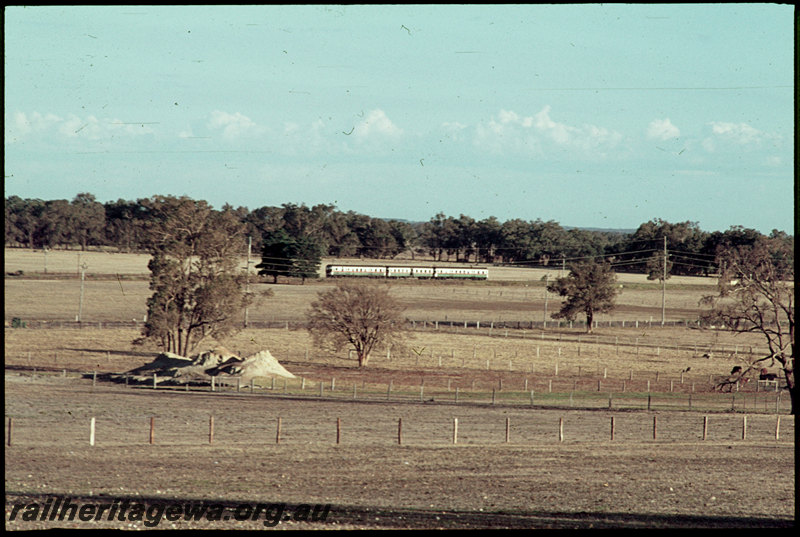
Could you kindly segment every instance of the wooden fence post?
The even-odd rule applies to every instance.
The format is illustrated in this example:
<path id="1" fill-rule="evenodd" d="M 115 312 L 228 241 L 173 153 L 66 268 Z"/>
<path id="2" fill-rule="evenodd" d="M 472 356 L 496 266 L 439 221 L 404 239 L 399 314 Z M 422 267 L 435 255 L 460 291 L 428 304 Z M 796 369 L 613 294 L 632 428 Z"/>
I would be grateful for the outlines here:
<path id="1" fill-rule="evenodd" d="M 747 426 L 747 417 L 745 414 L 742 419 L 742 440 L 746 440 Z"/>
<path id="2" fill-rule="evenodd" d="M 91 417 L 93 418 L 90 418 L 90 435 L 89 440 L 90 446 L 94 446 L 95 444 L 95 426 L 96 422 L 95 417 Z"/>
<path id="3" fill-rule="evenodd" d="M 150 445 L 154 444 L 154 418 L 155 417 L 151 416 L 150 420 L 150 424 L 149 443 Z"/>
<path id="4" fill-rule="evenodd" d="M 561 418 L 559 418 L 559 442 L 563 442 L 564 437 L 563 434 L 563 417 Z"/>
<path id="5" fill-rule="evenodd" d="M 780 431 L 780 416 L 777 416 L 775 431 L 775 439 L 779 441 Z M 10 444 L 10 429 L 9 430 L 9 446 Z M 10 423 L 9 426 L 10 427 Z"/>
<path id="6" fill-rule="evenodd" d="M 212 414 L 209 419 L 209 444 L 213 444 L 214 434 L 214 417 Z"/>
<path id="7" fill-rule="evenodd" d="M 611 427 L 610 436 L 612 441 L 614 440 L 615 432 L 615 418 L 613 415 L 611 418 Z"/>
<path id="8" fill-rule="evenodd" d="M 397 440 L 398 444 L 398 445 L 402 445 L 402 418 L 398 418 Z"/>
<path id="9" fill-rule="evenodd" d="M 13 419 L 13 418 L 9 417 L 8 420 L 8 438 L 7 445 L 10 446 L 12 445 Z M 776 430 L 776 439 L 777 437 L 777 428 Z"/>
<path id="10" fill-rule="evenodd" d="M 657 438 L 657 415 L 654 415 L 653 418 L 653 440 L 656 440 Z"/>
<path id="11" fill-rule="evenodd" d="M 453 430 L 452 443 L 455 444 L 457 443 L 458 429 L 458 418 L 453 418 Z"/>
<path id="12" fill-rule="evenodd" d="M 280 444 L 281 430 L 281 416 L 277 418 L 276 439 L 276 444 Z"/>
<path id="13" fill-rule="evenodd" d="M 336 445 L 340 444 L 341 434 L 341 420 L 338 416 L 337 418 L 336 429 Z"/>
<path id="14" fill-rule="evenodd" d="M 704 416 L 703 419 L 703 430 L 702 439 L 705 440 L 707 439 L 708 425 L 708 416 Z"/>
<path id="15" fill-rule="evenodd" d="M 509 443 L 510 439 L 510 418 L 507 417 L 506 420 L 505 442 L 505 443 Z"/>

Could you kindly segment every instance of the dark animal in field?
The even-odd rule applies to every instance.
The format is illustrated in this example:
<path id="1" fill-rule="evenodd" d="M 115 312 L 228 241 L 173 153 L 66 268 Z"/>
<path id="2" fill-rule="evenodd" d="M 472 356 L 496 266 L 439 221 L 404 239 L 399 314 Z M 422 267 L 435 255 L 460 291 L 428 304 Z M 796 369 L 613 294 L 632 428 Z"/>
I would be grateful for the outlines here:
<path id="1" fill-rule="evenodd" d="M 731 373 L 729 374 L 733 375 L 741 372 L 742 371 L 742 367 L 740 366 L 735 366 L 731 371 Z"/>
<path id="2" fill-rule="evenodd" d="M 770 374 L 766 368 L 762 368 L 760 372 L 759 380 L 773 380 L 773 381 L 777 379 L 777 374 L 771 373 Z"/>

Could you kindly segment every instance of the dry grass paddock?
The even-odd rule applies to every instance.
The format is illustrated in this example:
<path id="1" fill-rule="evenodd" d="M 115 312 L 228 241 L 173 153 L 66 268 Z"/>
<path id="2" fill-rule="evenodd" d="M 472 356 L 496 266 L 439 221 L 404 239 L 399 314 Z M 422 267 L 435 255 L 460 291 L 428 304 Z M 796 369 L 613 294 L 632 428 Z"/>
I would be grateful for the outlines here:
<path id="1" fill-rule="evenodd" d="M 715 394 L 713 381 L 764 348 L 759 338 L 721 331 L 659 326 L 661 298 L 659 285 L 639 280 L 624 284 L 617 318 L 641 322 L 623 327 L 599 326 L 593 336 L 565 328 L 499 328 L 502 321 L 541 320 L 543 311 L 542 283 L 534 272 L 496 271 L 496 281 L 455 284 L 402 283 L 392 288 L 415 322 L 406 349 L 377 353 L 363 371 L 344 353 L 333 354 L 314 348 L 306 330 L 294 328 L 244 329 L 221 343 L 242 356 L 266 349 L 300 379 L 286 388 L 265 378 L 253 388 L 228 386 L 212 394 L 207 387 L 175 388 L 93 382 L 90 373 L 124 372 L 153 360 L 157 349 L 132 345 L 136 328 L 5 329 L 5 415 L 14 419 L 13 442 L 6 450 L 6 505 L 8 530 L 61 526 L 65 523 L 8 521 L 9 506 L 18 501 L 42 502 L 54 495 L 69 495 L 89 504 L 110 497 L 137 498 L 150 503 L 202 499 L 236 502 L 332 503 L 331 515 L 324 524 L 282 522 L 282 528 L 781 527 L 794 523 L 794 422 L 786 414 L 789 400 L 742 385 L 740 393 Z M 78 305 L 79 279 L 6 278 L 6 318 L 73 321 Z M 88 322 L 141 320 L 148 292 L 146 279 L 86 279 L 83 316 Z M 276 293 L 249 312 L 251 320 L 297 321 L 318 292 L 332 284 L 325 282 L 270 286 Z M 713 291 L 713 281 L 673 281 L 667 287 L 667 319 L 693 318 L 701 295 Z M 84 259 L 90 267 L 106 259 L 105 274 L 145 274 L 143 257 L 96 253 Z M 263 524 L 231 522 L 165 524 L 161 528 L 262 528 Z M 41 251 L 6 261 L 6 272 L 35 270 Z M 109 522 L 71 524 L 75 527 L 140 528 L 142 524 Z M 88 446 L 88 420 L 96 417 L 96 445 Z M 77 264 L 77 252 L 63 252 L 66 273 Z M 57 252 L 48 253 L 48 271 L 56 271 Z M 215 440 L 209 444 L 209 416 L 215 416 Z M 276 418 L 282 418 L 281 443 L 276 443 Z M 148 441 L 150 418 L 154 418 L 154 443 Z M 397 444 L 398 420 L 402 418 L 402 445 Z M 702 440 L 704 416 L 708 419 L 708 437 Z M 615 419 L 615 438 L 610 438 L 610 418 Z M 453 443 L 454 418 L 458 420 L 457 443 Z M 783 416 L 778 440 L 775 435 L 778 416 Z M 658 421 L 658 438 L 653 438 L 654 416 Z M 648 392 L 654 400 L 650 412 L 646 408 Z"/>

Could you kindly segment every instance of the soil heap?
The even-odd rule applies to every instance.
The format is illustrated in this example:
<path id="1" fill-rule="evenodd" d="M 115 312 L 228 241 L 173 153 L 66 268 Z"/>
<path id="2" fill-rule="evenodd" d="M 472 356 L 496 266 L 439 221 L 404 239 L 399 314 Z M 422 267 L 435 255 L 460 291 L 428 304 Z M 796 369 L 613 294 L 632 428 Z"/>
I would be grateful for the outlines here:
<path id="1" fill-rule="evenodd" d="M 135 382 L 151 382 L 155 373 L 157 382 L 164 382 L 172 384 L 201 383 L 210 382 L 212 376 L 220 379 L 239 378 L 244 382 L 259 378 L 297 378 L 287 370 L 266 349 L 245 358 L 240 358 L 222 346 L 191 357 L 185 357 L 166 352 L 160 354 L 150 363 L 116 376 L 115 380 L 121 380 L 125 377 Z"/>

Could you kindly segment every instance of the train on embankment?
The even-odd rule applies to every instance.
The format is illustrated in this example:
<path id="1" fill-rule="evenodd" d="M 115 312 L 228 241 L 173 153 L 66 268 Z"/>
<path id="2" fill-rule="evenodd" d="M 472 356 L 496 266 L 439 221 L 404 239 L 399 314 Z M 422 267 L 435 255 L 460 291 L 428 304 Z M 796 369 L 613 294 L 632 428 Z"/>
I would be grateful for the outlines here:
<path id="1" fill-rule="evenodd" d="M 450 279 L 485 280 L 489 278 L 488 269 L 484 268 L 464 267 L 412 266 L 382 265 L 370 265 L 328 264 L 325 269 L 326 277 L 331 278 L 347 277 L 362 278 L 415 279 Z"/>

